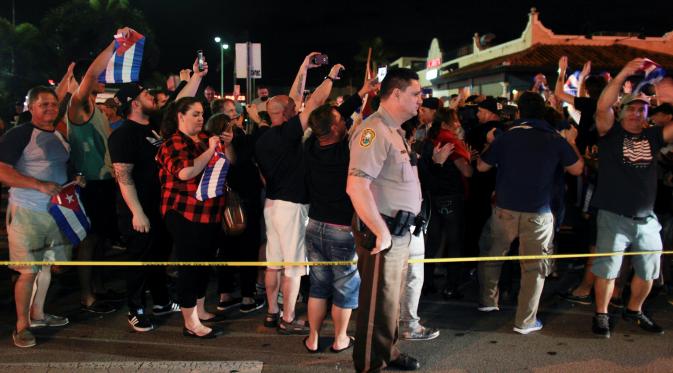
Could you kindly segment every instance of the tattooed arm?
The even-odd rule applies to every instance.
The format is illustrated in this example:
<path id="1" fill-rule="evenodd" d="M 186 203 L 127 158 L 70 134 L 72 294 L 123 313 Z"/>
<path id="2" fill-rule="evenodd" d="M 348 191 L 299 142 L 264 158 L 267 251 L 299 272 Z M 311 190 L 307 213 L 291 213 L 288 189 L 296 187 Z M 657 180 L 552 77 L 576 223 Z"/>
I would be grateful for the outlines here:
<path id="1" fill-rule="evenodd" d="M 346 191 L 350 198 L 357 214 L 362 221 L 376 235 L 376 246 L 371 252 L 372 255 L 388 249 L 392 246 L 392 238 L 389 230 L 385 222 L 379 213 L 373 196 L 370 188 L 371 182 L 374 178 L 361 170 L 353 168 L 349 172 Z"/>
<path id="2" fill-rule="evenodd" d="M 145 214 L 138 198 L 137 192 L 134 181 L 132 177 L 133 164 L 123 163 L 113 163 L 113 167 L 116 179 L 119 185 L 122 196 L 127 206 L 133 215 L 132 222 L 133 229 L 142 233 L 146 233 L 150 231 L 150 224 L 149 220 Z"/>
<path id="3" fill-rule="evenodd" d="M 295 103 L 297 108 L 300 108 L 303 100 L 303 94 L 305 86 L 307 72 L 309 68 L 317 67 L 317 65 L 312 64 L 311 60 L 315 55 L 319 55 L 319 52 L 313 52 L 306 56 L 296 76 L 289 93 L 289 97 L 293 99 Z"/>

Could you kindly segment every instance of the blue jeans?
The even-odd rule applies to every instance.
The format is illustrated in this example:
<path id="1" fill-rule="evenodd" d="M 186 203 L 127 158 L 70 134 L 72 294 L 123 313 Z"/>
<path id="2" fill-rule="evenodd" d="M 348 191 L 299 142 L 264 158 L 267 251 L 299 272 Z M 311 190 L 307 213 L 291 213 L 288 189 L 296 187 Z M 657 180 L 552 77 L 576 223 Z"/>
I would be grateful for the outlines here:
<path id="1" fill-rule="evenodd" d="M 358 307 L 358 296 L 360 284 L 360 277 L 355 264 L 349 265 L 326 266 L 320 265 L 311 267 L 310 273 L 310 297 L 324 299 L 332 298 L 332 303 L 340 308 L 349 309 L 354 309 Z M 305 237 L 308 260 L 312 262 L 325 261 L 349 261 L 357 259 L 354 238 L 350 227 L 325 223 L 310 219 L 306 231 Z"/>

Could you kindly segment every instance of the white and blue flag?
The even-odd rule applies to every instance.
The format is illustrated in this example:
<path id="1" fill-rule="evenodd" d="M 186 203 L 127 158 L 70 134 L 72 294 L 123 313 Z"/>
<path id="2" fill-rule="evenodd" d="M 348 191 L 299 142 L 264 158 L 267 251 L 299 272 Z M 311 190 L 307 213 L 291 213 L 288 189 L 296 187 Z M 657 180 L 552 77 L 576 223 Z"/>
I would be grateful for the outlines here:
<path id="1" fill-rule="evenodd" d="M 226 158 L 223 152 L 218 149 L 213 155 L 213 156 L 204 170 L 196 192 L 196 198 L 201 201 L 212 198 L 222 196 L 225 192 L 226 177 L 228 172 L 230 162 Z"/>
<path id="2" fill-rule="evenodd" d="M 73 245 L 78 245 L 86 237 L 91 225 L 79 197 L 79 186 L 73 182 L 64 185 L 59 194 L 52 196 L 48 210 L 63 233 Z"/>
<path id="3" fill-rule="evenodd" d="M 102 83 L 126 83 L 139 81 L 139 76 L 142 62 L 145 40 L 145 36 L 133 31 L 126 38 L 119 34 L 115 36 L 115 51 L 109 61 L 105 71 L 102 72 L 97 80 Z"/>

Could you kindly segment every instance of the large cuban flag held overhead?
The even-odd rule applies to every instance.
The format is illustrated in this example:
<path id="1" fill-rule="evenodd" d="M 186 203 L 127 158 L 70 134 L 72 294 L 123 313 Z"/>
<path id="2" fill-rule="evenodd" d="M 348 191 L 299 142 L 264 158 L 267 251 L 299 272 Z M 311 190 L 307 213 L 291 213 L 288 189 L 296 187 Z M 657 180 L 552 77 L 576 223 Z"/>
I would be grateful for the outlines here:
<path id="1" fill-rule="evenodd" d="M 61 230 L 73 245 L 77 245 L 86 237 L 90 227 L 90 222 L 82 205 L 79 196 L 79 187 L 75 182 L 71 182 L 63 187 L 59 194 L 52 196 L 48 210 L 55 220 Z"/>
<path id="2" fill-rule="evenodd" d="M 204 170 L 196 192 L 196 198 L 201 201 L 223 195 L 225 191 L 225 182 L 230 162 L 226 159 L 224 154 L 221 149 L 216 150 L 208 164 Z"/>
<path id="3" fill-rule="evenodd" d="M 108 62 L 106 70 L 102 72 L 97 80 L 102 83 L 126 83 L 139 81 L 139 75 L 141 67 L 145 41 L 145 37 L 137 32 L 131 31 L 127 38 L 120 34 L 115 35 L 115 52 Z"/>

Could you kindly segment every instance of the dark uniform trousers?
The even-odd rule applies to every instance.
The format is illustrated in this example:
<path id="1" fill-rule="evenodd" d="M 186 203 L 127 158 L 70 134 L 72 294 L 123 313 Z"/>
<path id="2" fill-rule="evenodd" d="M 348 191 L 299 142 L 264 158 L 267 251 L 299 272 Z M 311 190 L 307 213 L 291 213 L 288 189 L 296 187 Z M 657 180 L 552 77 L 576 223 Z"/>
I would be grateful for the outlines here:
<path id="1" fill-rule="evenodd" d="M 397 347 L 399 326 L 400 308 L 400 299 L 406 277 L 411 239 L 411 233 L 407 232 L 404 236 L 393 236 L 393 243 L 392 248 L 371 256 L 369 251 L 357 247 L 358 269 L 361 279 L 353 356 L 354 365 L 357 372 L 377 372 L 386 367 L 389 362 L 398 358 L 400 353 Z"/>

